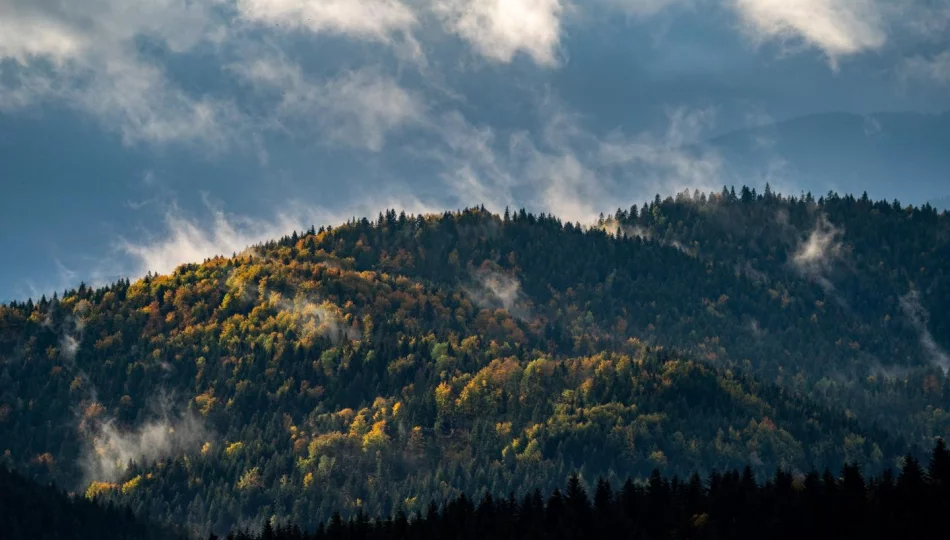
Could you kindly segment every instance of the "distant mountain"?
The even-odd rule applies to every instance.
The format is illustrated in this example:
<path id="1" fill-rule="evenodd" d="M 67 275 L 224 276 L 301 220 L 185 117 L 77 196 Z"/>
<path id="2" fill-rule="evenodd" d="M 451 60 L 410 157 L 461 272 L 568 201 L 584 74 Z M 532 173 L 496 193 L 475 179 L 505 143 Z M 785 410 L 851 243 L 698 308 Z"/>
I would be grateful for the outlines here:
<path id="1" fill-rule="evenodd" d="M 845 113 L 811 115 L 725 134 L 709 141 L 736 167 L 736 183 L 765 183 L 758 180 L 771 178 L 774 183 L 791 185 L 818 195 L 826 193 L 830 186 L 840 193 L 861 193 L 866 191 L 874 198 L 899 199 L 903 203 L 919 204 L 946 195 L 950 179 L 950 113 L 931 115 L 912 113 L 883 113 L 864 116 Z"/>
<path id="2" fill-rule="evenodd" d="M 764 479 L 779 467 L 838 471 L 846 460 L 874 474 L 950 432 L 950 356 L 950 214 L 848 196 L 794 199 L 741 189 L 707 194 L 685 194 L 619 210 L 591 229 L 522 211 L 500 216 L 478 209 L 421 216 L 387 213 L 325 229 L 295 233 L 231 257 L 184 265 L 172 273 L 97 289 L 81 287 L 60 297 L 0 305 L 0 450 L 21 470 L 206 534 L 274 516 L 314 528 L 338 509 L 345 514 L 392 515 L 460 494 L 521 492 L 528 486 L 550 491 L 575 469 L 585 477 L 646 478 L 655 469 L 680 476 L 745 466 Z"/>

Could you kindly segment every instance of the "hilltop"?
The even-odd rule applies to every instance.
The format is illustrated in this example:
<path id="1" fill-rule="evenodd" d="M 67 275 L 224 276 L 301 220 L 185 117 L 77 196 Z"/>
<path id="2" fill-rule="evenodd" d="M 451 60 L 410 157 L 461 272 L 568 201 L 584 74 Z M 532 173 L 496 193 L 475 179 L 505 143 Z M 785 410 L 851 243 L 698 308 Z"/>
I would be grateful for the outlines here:
<path id="1" fill-rule="evenodd" d="M 395 509 L 422 510 L 429 501 L 487 489 L 495 493 L 556 486 L 574 469 L 589 478 L 704 473 L 751 464 L 756 475 L 771 475 L 776 468 L 837 469 L 847 459 L 873 473 L 894 465 L 908 449 L 927 448 L 950 428 L 950 381 L 945 376 L 950 290 L 950 213 L 834 194 L 791 198 L 743 189 L 708 194 L 688 193 L 617 211 L 591 228 L 521 211 L 496 215 L 479 208 L 417 217 L 391 211 L 336 227 L 298 232 L 239 254 L 181 266 L 174 273 L 95 289 L 82 286 L 59 297 L 0 306 L 0 435 L 15 466 L 156 518 L 190 523 L 199 534 L 274 515 L 311 527 L 337 509 L 389 516 Z"/>

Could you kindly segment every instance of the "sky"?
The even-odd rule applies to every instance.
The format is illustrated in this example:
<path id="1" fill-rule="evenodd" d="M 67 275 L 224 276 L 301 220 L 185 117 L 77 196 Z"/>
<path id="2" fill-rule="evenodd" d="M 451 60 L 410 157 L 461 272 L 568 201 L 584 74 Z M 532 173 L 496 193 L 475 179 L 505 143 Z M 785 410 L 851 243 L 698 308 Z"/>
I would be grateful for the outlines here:
<path id="1" fill-rule="evenodd" d="M 950 1 L 929 0 L 0 0 L 0 300 L 23 299 L 86 283 L 101 284 L 223 254 L 312 225 L 334 224 L 390 208 L 423 213 L 483 204 L 493 210 L 525 207 L 586 224 L 605 212 L 685 189 L 719 190 L 724 184 L 762 186 L 767 182 L 786 194 L 842 188 L 810 168 L 790 168 L 781 146 L 761 150 L 767 158 L 751 160 L 714 142 L 729 134 L 828 113 L 846 113 L 861 120 L 862 137 L 881 137 L 880 113 L 898 113 L 919 123 L 948 125 L 950 106 Z M 906 178 L 874 185 L 871 196 L 920 203 L 950 195 L 950 179 L 940 170 L 926 183 Z"/>

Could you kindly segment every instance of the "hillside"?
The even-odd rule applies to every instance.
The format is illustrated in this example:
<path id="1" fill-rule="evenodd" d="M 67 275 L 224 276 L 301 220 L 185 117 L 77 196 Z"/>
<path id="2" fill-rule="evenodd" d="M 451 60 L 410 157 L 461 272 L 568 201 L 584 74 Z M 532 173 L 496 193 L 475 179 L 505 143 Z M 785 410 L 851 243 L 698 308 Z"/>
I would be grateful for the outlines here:
<path id="1" fill-rule="evenodd" d="M 653 469 L 682 474 L 752 465 L 754 474 L 771 475 L 777 466 L 837 470 L 846 459 L 873 473 L 894 465 L 900 455 L 950 431 L 950 383 L 944 375 L 950 259 L 950 214 L 851 197 L 790 199 L 742 190 L 738 193 L 686 194 L 614 213 L 593 230 L 522 212 L 497 216 L 480 209 L 429 216 L 386 215 L 284 238 L 235 256 L 180 267 L 174 274 L 93 290 L 83 286 L 58 298 L 0 306 L 0 437 L 17 467 L 128 505 L 137 512 L 192 525 L 194 532 L 219 531 L 274 515 L 311 527 L 335 510 L 382 515 L 425 508 L 430 499 L 487 489 L 497 493 L 555 486 L 574 469 L 589 477 L 647 477 Z"/>
<path id="2" fill-rule="evenodd" d="M 902 537 L 921 538 L 943 527 L 944 515 L 950 504 L 950 453 L 942 439 L 938 441 L 926 468 L 912 456 L 907 456 L 899 472 L 888 470 L 876 477 L 865 477 L 859 467 L 845 465 L 837 476 L 830 472 L 789 473 L 781 470 L 765 482 L 758 482 L 749 469 L 713 473 L 706 479 L 694 474 L 687 480 L 665 477 L 657 471 L 644 482 L 625 481 L 621 487 L 601 478 L 585 486 L 584 480 L 572 474 L 565 487 L 547 494 L 539 490 L 526 492 L 523 497 L 500 493 L 464 494 L 411 515 L 401 511 L 392 516 L 369 516 L 359 513 L 346 521 L 338 514 L 309 534 L 292 525 L 265 523 L 260 533 L 252 536 L 240 530 L 233 536 L 238 540 L 399 540 L 488 538 L 520 540 L 526 538 L 586 539 L 590 538 L 659 539 L 744 539 L 853 538 L 889 540 Z"/>
<path id="3" fill-rule="evenodd" d="M 72 497 L 54 487 L 39 485 L 0 464 L 0 531 L 6 540 L 93 540 L 105 538 L 120 540 L 180 540 L 184 538 L 169 530 L 138 520 L 126 510 L 99 504 L 81 497 Z"/>

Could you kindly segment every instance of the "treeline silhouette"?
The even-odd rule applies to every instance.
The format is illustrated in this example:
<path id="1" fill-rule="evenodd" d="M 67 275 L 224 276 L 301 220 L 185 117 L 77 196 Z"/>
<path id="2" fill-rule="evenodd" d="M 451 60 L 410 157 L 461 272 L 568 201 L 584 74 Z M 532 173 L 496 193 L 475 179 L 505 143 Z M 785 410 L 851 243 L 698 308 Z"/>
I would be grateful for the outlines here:
<path id="1" fill-rule="evenodd" d="M 742 472 L 712 473 L 705 483 L 696 473 L 687 479 L 664 477 L 656 470 L 645 483 L 626 482 L 617 488 L 601 477 L 590 495 L 577 475 L 571 476 L 564 490 L 556 489 L 546 497 L 537 489 L 519 499 L 513 494 L 500 498 L 487 493 L 476 501 L 463 494 L 439 507 L 433 501 L 425 513 L 417 512 L 410 516 L 400 510 L 394 517 L 372 520 L 360 511 L 346 521 L 338 513 L 312 533 L 304 533 L 298 526 L 265 524 L 257 535 L 242 530 L 228 535 L 228 540 L 313 540 L 539 538 L 726 539 L 877 538 L 923 538 L 945 529 L 945 517 L 950 509 L 950 452 L 942 439 L 938 441 L 926 470 L 914 456 L 906 456 L 897 476 L 889 469 L 878 476 L 865 478 L 858 465 L 845 465 L 837 477 L 829 471 L 798 474 L 781 470 L 764 483 L 757 481 L 749 467 Z"/>
<path id="2" fill-rule="evenodd" d="M 16 472 L 9 470 L 0 462 L 0 540 L 74 540 L 97 539 L 132 540 L 185 540 L 187 536 L 166 526 L 159 526 L 137 518 L 130 509 L 81 497 L 72 496 L 53 486 L 44 486 Z"/>

